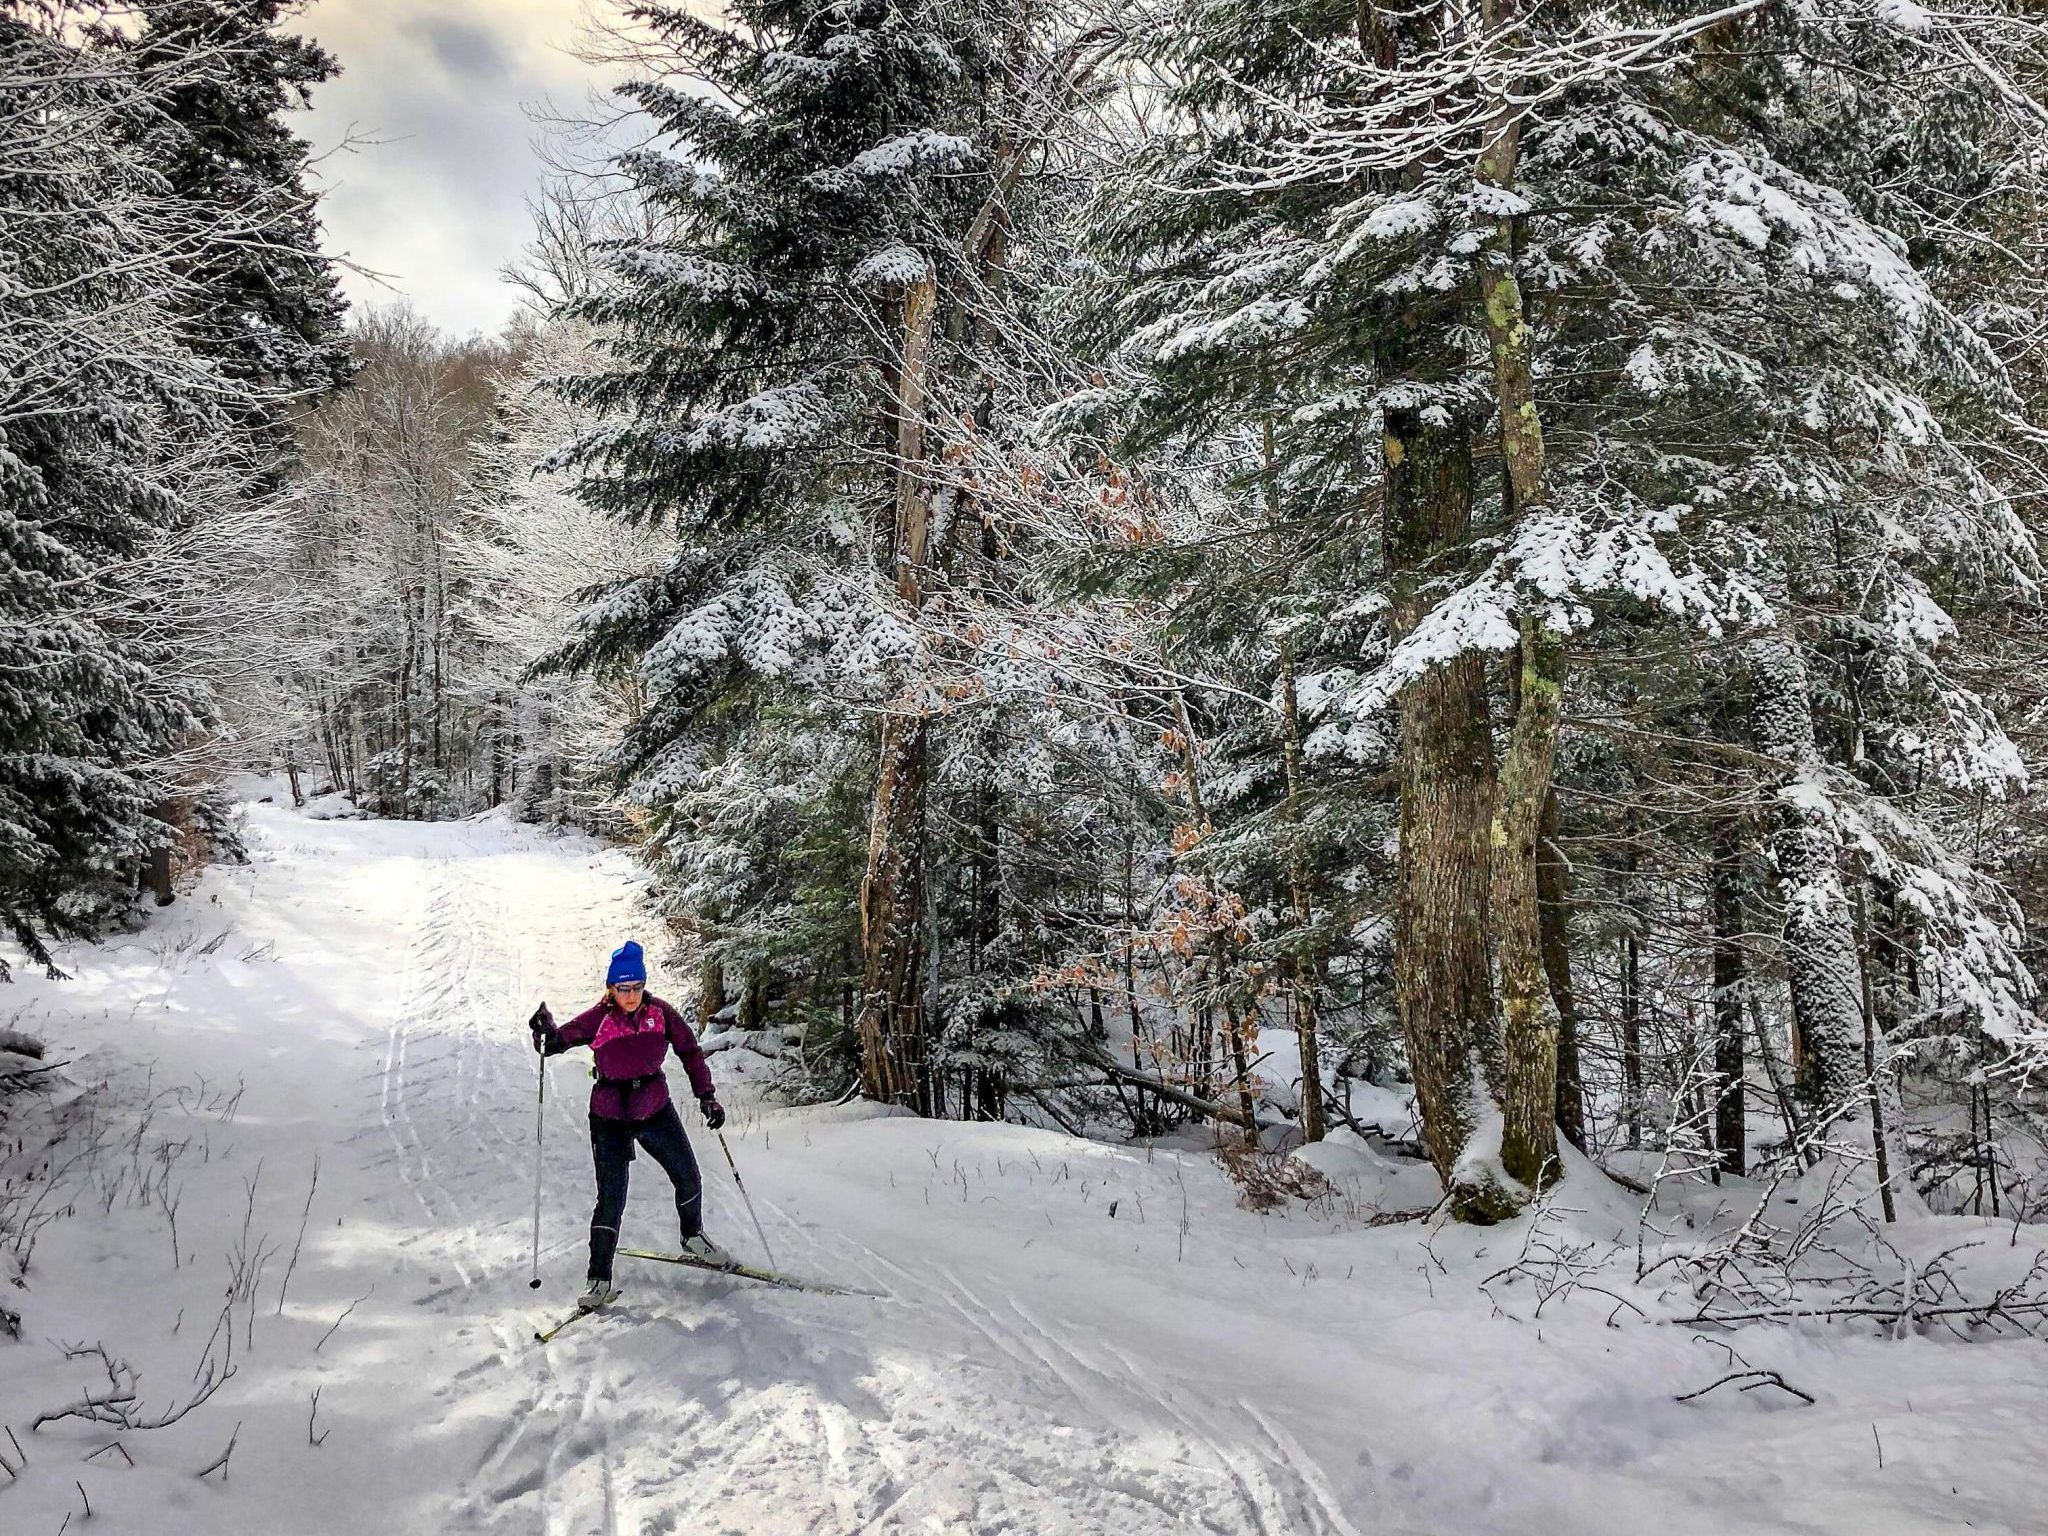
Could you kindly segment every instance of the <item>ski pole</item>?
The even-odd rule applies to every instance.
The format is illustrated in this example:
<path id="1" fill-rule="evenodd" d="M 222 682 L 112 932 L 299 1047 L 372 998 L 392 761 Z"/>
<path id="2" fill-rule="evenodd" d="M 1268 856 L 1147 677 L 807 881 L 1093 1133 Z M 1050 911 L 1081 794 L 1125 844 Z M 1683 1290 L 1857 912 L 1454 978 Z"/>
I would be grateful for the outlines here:
<path id="1" fill-rule="evenodd" d="M 726 1159 L 768 1261 L 768 1267 L 773 1270 L 778 1268 L 752 1201 L 747 1192 L 722 1131 L 714 1131 Z"/>
<path id="2" fill-rule="evenodd" d="M 542 1168 L 542 1135 L 543 1131 L 546 1075 L 545 1054 L 538 1057 L 538 1083 L 536 1117 L 535 1154 L 531 1289 L 538 1289 L 541 1284 L 539 1269 Z"/>

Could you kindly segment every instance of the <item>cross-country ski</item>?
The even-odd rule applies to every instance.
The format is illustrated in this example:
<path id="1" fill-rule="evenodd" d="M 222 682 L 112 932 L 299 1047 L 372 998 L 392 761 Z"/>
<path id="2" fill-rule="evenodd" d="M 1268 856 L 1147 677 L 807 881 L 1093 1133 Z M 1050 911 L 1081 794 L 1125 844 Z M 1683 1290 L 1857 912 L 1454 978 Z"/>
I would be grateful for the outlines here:
<path id="1" fill-rule="evenodd" d="M 788 1289 L 834 1295 L 878 1297 L 880 1293 L 832 1284 L 814 1279 L 803 1278 L 740 1262 L 720 1264 L 688 1253 L 669 1253 L 622 1248 L 617 1256 L 701 1269 L 711 1273 L 729 1275 Z"/>
<path id="2" fill-rule="evenodd" d="M 533 1335 L 535 1342 L 542 1344 L 548 1343 L 578 1321 L 588 1318 L 616 1300 L 616 1295 L 599 1307 L 587 1307 L 580 1305 L 557 1320 L 537 1328 Z"/>

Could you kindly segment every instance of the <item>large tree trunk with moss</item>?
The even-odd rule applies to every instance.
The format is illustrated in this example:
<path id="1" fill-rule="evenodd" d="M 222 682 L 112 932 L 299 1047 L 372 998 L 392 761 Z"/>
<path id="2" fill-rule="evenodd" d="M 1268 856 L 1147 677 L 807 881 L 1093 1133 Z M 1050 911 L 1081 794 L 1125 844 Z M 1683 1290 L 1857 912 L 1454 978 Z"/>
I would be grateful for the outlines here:
<path id="1" fill-rule="evenodd" d="M 1555 1177 L 1556 1165 L 1557 1017 L 1549 1000 L 1543 962 L 1539 855 L 1545 806 L 1551 790 L 1565 670 L 1562 636 L 1548 623 L 1546 602 L 1525 583 L 1520 606 L 1516 713 L 1500 778 L 1493 831 L 1494 908 L 1501 993 L 1503 1075 L 1498 1085 L 1502 1120 L 1500 1163 L 1524 1200 Z M 1480 296 L 1492 361 L 1502 454 L 1514 522 L 1548 508 L 1544 439 L 1534 395 L 1534 344 L 1516 274 L 1514 218 L 1497 217 L 1479 264 Z M 1521 118 L 1504 108 L 1477 160 L 1477 181 L 1506 193 L 1516 180 Z"/>
<path id="2" fill-rule="evenodd" d="M 1424 1144 L 1460 1215 L 1489 1220 L 1509 1210 L 1497 1182 L 1468 1178 L 1460 1159 L 1489 1112 L 1486 1063 L 1494 1044 L 1487 924 L 1494 776 L 1484 660 L 1468 654 L 1433 668 L 1407 687 L 1402 697 L 1398 759 L 1400 815 L 1394 942 L 1395 998 L 1421 1113 Z M 1463 420 L 1439 421 L 1412 410 L 1388 410 L 1383 451 L 1386 561 L 1390 585 L 1390 624 L 1396 638 L 1411 630 L 1424 613 L 1423 572 L 1433 558 L 1463 541 L 1469 532 L 1472 505 L 1471 426 Z"/>
<path id="3" fill-rule="evenodd" d="M 1502 1120 L 1501 1163 L 1510 1178 L 1531 1195 L 1556 1177 L 1557 1019 L 1543 966 L 1539 858 L 1543 802 L 1548 791 L 1558 724 L 1563 665 L 1559 640 L 1539 620 L 1525 615 L 1521 625 L 1521 698 L 1501 776 L 1493 828 L 1494 911 L 1500 974 L 1503 1072 L 1499 1087 Z"/>

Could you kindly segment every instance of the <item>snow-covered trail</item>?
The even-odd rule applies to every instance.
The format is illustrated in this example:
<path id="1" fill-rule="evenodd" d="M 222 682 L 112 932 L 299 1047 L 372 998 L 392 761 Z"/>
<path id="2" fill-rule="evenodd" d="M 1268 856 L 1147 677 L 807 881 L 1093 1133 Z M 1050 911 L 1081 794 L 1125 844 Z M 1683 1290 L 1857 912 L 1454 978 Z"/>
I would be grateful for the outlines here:
<path id="1" fill-rule="evenodd" d="M 876 1298 L 798 1294 L 621 1259 L 619 1306 L 538 1347 L 535 1322 L 566 1312 L 580 1283 L 591 1183 L 578 1057 L 549 1067 L 541 1293 L 527 1289 L 536 1068 L 522 1020 L 543 996 L 562 1014 L 589 996 L 604 954 L 634 923 L 635 877 L 623 855 L 492 820 L 440 826 L 312 822 L 267 804 L 252 808 L 252 866 L 219 872 L 137 938 L 70 954 L 72 982 L 21 981 L 11 1022 L 65 1042 L 105 1087 L 101 1154 L 72 1174 L 87 1208 L 38 1237 L 21 1345 L 0 1346 L 0 1421 L 24 1439 L 29 1465 L 0 1491 L 0 1529 L 51 1532 L 89 1496 L 99 1529 L 169 1532 L 730 1533 L 1215 1533 L 1219 1536 L 1394 1536 L 1410 1532 L 1628 1532 L 2025 1530 L 2048 1485 L 2028 1452 L 2045 1406 L 2038 1344 L 1958 1348 L 1770 1333 L 1741 1345 L 1822 1397 L 1812 1410 L 1729 1393 L 1695 1406 L 1672 1401 L 1725 1371 L 1726 1352 L 1669 1327 L 1608 1328 L 1604 1307 L 1559 1309 L 1536 1324 L 1499 1316 L 1474 1281 L 1510 1261 L 1517 1238 L 1245 1213 L 1204 1154 L 1101 1146 L 1042 1131 L 763 1107 L 745 1079 L 764 1064 L 737 1051 L 714 1056 L 733 1142 L 781 1267 L 877 1292 Z M 169 1428 L 124 1432 L 67 1419 L 28 1434 L 36 1414 L 78 1399 L 102 1367 L 60 1347 L 97 1341 L 134 1366 L 151 1412 L 188 1397 L 237 1254 L 260 1256 L 252 1303 L 230 1312 L 234 1376 Z M 691 1115 L 714 1234 L 750 1258 L 759 1246 L 717 1148 Z M 627 1244 L 672 1241 L 665 1180 L 638 1161 Z M 156 1143 L 173 1142 L 177 1260 L 164 1198 L 134 1199 Z M 226 1479 L 192 1477 L 237 1434 Z"/>

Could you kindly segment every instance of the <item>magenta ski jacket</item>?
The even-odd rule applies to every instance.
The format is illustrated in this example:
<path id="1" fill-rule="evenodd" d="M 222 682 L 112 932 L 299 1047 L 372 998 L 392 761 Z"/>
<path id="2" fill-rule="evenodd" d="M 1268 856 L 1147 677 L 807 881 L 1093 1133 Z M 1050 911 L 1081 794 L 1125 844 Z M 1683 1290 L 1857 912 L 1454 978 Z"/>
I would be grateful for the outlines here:
<path id="1" fill-rule="evenodd" d="M 673 1006 L 650 994 L 636 1013 L 627 1016 L 609 996 L 551 1032 L 545 1054 L 553 1055 L 586 1044 L 592 1049 L 597 1080 L 591 1094 L 590 1113 L 601 1119 L 638 1121 L 658 1113 L 672 1102 L 661 1068 L 672 1044 L 699 1099 L 711 1098 L 716 1093 L 704 1054 L 690 1026 Z"/>

